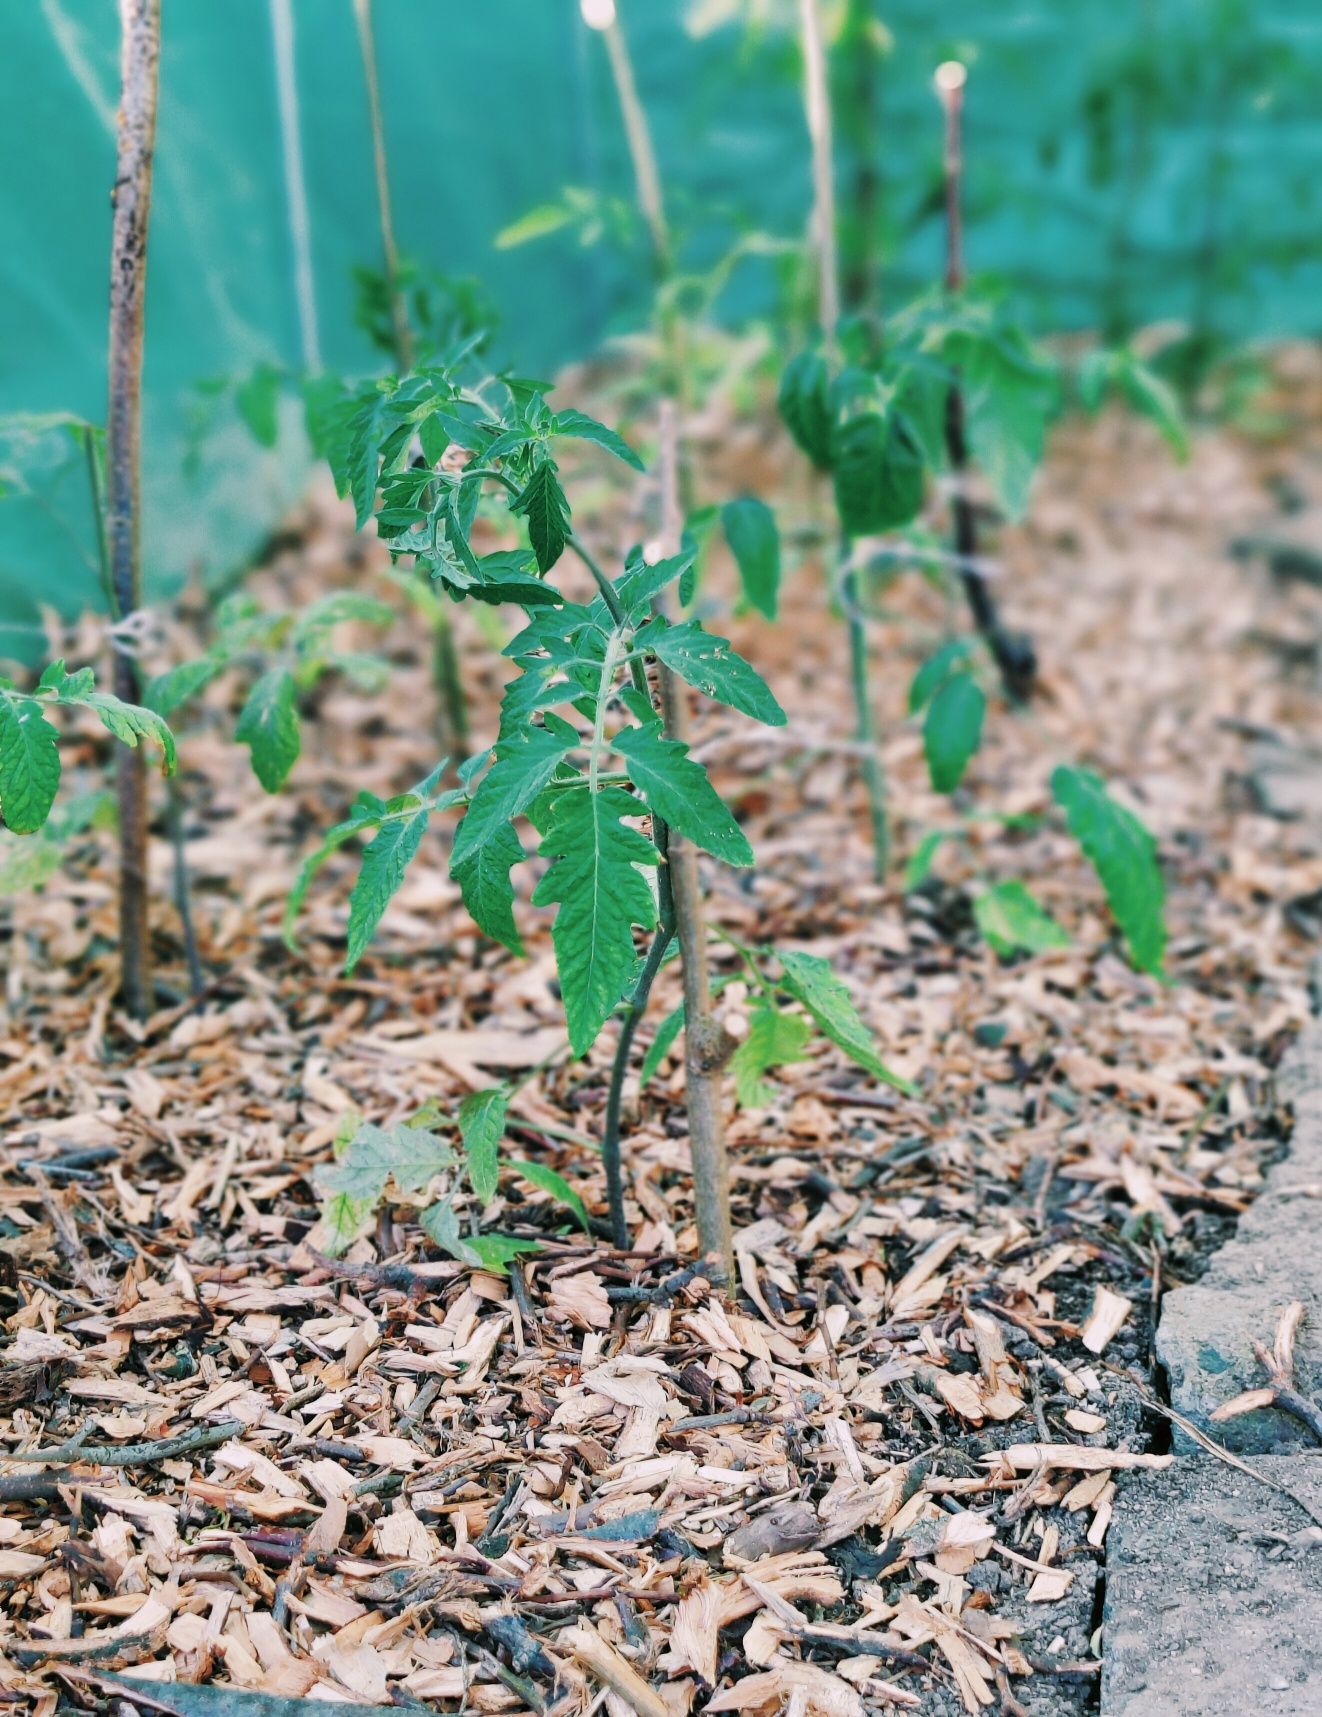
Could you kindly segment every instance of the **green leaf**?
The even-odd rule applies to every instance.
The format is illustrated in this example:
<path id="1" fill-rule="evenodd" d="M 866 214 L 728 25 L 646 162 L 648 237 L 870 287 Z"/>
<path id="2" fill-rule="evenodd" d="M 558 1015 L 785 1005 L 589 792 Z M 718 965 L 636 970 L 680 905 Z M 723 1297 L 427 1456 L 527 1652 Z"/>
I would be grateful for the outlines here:
<path id="1" fill-rule="evenodd" d="M 555 435 L 588 440 L 608 451 L 640 472 L 645 469 L 643 462 L 623 438 L 614 431 L 581 411 L 571 409 L 556 413 L 552 419 L 552 430 Z"/>
<path id="2" fill-rule="evenodd" d="M 497 837 L 514 818 L 522 814 L 553 778 L 562 760 L 578 741 L 576 732 L 557 718 L 553 724 L 521 728 L 498 743 L 494 762 L 483 777 L 456 834 L 451 861 L 451 873 L 458 881 L 458 872 L 483 845 Z"/>
<path id="3" fill-rule="evenodd" d="M 181 663 L 150 681 L 143 694 L 145 705 L 165 717 L 198 693 L 222 673 L 229 664 L 229 652 L 214 648 L 193 661 Z"/>
<path id="4" fill-rule="evenodd" d="M 918 889 L 931 872 L 937 852 L 947 837 L 947 831 L 937 830 L 928 832 L 921 840 L 909 859 L 903 875 L 902 886 L 905 893 Z"/>
<path id="5" fill-rule="evenodd" d="M 986 701 L 982 688 L 970 674 L 959 671 L 944 682 L 929 705 L 923 728 L 924 746 L 933 788 L 942 793 L 952 793 L 961 782 L 968 764 L 980 745 Z"/>
<path id="6" fill-rule="evenodd" d="M 259 444 L 268 449 L 275 447 L 278 436 L 278 407 L 282 373 L 278 368 L 263 361 L 235 387 L 235 404 L 240 417 Z"/>
<path id="7" fill-rule="evenodd" d="M 512 867 L 526 857 L 521 841 L 512 825 L 505 822 L 459 862 L 451 864 L 451 875 L 460 888 L 465 906 L 480 931 L 518 955 L 523 955 L 523 946 L 513 914 L 514 889 L 511 878 Z"/>
<path id="8" fill-rule="evenodd" d="M 770 726 L 785 726 L 787 717 L 764 680 L 732 647 L 727 639 L 706 631 L 696 619 L 673 625 L 656 619 L 639 634 L 639 642 L 688 683 L 710 697 Z"/>
<path id="9" fill-rule="evenodd" d="M 831 463 L 831 436 L 832 420 L 829 399 L 829 381 L 827 367 L 822 357 L 815 352 L 804 352 L 795 357 L 784 371 L 778 393 L 778 406 L 781 417 L 795 442 L 819 470 L 829 470 Z"/>
<path id="10" fill-rule="evenodd" d="M 538 1241 L 496 1233 L 484 1233 L 468 1236 L 465 1243 L 467 1247 L 476 1257 L 479 1267 L 492 1273 L 502 1275 L 508 1274 L 508 1265 L 522 1255 L 536 1253 L 543 1249 Z"/>
<path id="11" fill-rule="evenodd" d="M 748 1032 L 733 1054 L 729 1064 L 734 1081 L 737 1104 L 743 1108 L 761 1108 L 773 1101 L 776 1090 L 761 1077 L 771 1068 L 803 1059 L 812 1035 L 812 1023 L 804 1014 L 782 1011 L 769 1002 L 761 1002 L 750 1012 Z"/>
<path id="12" fill-rule="evenodd" d="M 836 501 L 842 529 L 849 536 L 879 534 L 907 524 L 920 512 L 924 498 L 925 466 L 922 452 L 909 427 L 897 412 L 863 411 L 845 421 L 834 432 L 832 463 Z"/>
<path id="13" fill-rule="evenodd" d="M 485 1090 L 466 1094 L 459 1107 L 458 1122 L 472 1189 L 485 1207 L 494 1196 L 498 1185 L 499 1147 L 504 1134 L 510 1091 L 508 1086 L 502 1084 Z"/>
<path id="14" fill-rule="evenodd" d="M 1190 450 L 1188 430 L 1176 394 L 1166 381 L 1130 351 L 1116 354 L 1118 362 L 1114 373 L 1120 389 L 1131 408 L 1149 419 L 1156 427 L 1179 460 L 1187 460 Z"/>
<path id="15" fill-rule="evenodd" d="M 625 760 L 627 771 L 651 812 L 699 846 L 731 865 L 745 866 L 753 864 L 753 852 L 742 830 L 713 786 L 704 767 L 690 758 L 688 745 L 663 737 L 660 721 L 622 730 L 610 742 Z"/>
<path id="16" fill-rule="evenodd" d="M 622 820 L 639 815 L 640 807 L 632 796 L 616 786 L 597 790 L 569 789 L 555 794 L 540 854 L 555 861 L 535 889 L 534 904 L 559 904 L 552 932 L 571 1045 L 576 1056 L 584 1055 L 620 999 L 634 968 L 633 925 L 650 929 L 657 919 L 653 890 L 640 867 L 656 865 L 659 856 L 651 840 Z"/>
<path id="17" fill-rule="evenodd" d="M 336 850 L 358 834 L 377 826 L 387 813 L 386 804 L 372 795 L 362 794 L 355 803 L 348 818 L 328 830 L 321 843 L 303 862 L 287 900 L 282 919 L 282 938 L 291 952 L 296 952 L 298 947 L 293 928 L 315 874 Z"/>
<path id="18" fill-rule="evenodd" d="M 765 503 L 755 497 L 745 496 L 728 502 L 721 510 L 722 524 L 726 538 L 739 569 L 744 596 L 749 603 L 769 619 L 776 618 L 781 571 L 779 538 L 774 513 Z"/>
<path id="19" fill-rule="evenodd" d="M 822 1032 L 857 1064 L 875 1077 L 912 1096 L 915 1090 L 910 1083 L 887 1068 L 878 1055 L 873 1037 L 858 1013 L 849 991 L 824 958 L 792 951 L 778 954 L 785 974 L 781 985 L 808 1010 Z"/>
<path id="20" fill-rule="evenodd" d="M 498 232 L 493 242 L 496 249 L 512 248 L 553 233 L 571 224 L 576 218 L 574 210 L 565 200 L 537 205 Z"/>
<path id="21" fill-rule="evenodd" d="M 973 906 L 975 920 L 982 935 L 994 952 L 1007 958 L 1020 951 L 1035 953 L 1070 945 L 1070 939 L 1066 931 L 1037 901 L 1021 881 L 1009 880 L 988 888 L 976 897 Z"/>
<path id="22" fill-rule="evenodd" d="M 1022 336 L 1002 328 L 990 334 L 961 328 L 947 337 L 944 354 L 959 370 L 970 448 L 1005 512 L 1014 520 L 1022 516 L 1027 507 L 1031 480 L 1043 453 L 1047 421 L 1057 396 L 1054 375 L 1033 356 Z"/>
<path id="23" fill-rule="evenodd" d="M 431 814 L 431 807 L 424 802 L 412 814 L 385 822 L 364 851 L 360 871 L 350 895 L 345 973 L 351 973 L 367 948 L 390 901 L 401 885 L 408 865 L 418 851 Z"/>
<path id="24" fill-rule="evenodd" d="M 50 812 L 61 779 L 57 731 L 44 718 L 40 704 L 34 699 L 9 695 L 0 690 L 0 814 L 8 828 L 21 835 L 40 829 Z"/>
<path id="25" fill-rule="evenodd" d="M 390 1179 L 404 1193 L 419 1191 L 454 1162 L 453 1151 L 430 1131 L 402 1124 L 387 1129 L 365 1122 L 354 1134 L 342 1156 L 334 1163 L 319 1166 L 314 1172 L 315 1183 L 324 1191 L 379 1202 Z"/>
<path id="26" fill-rule="evenodd" d="M 915 713 L 929 702 L 954 671 L 970 657 L 973 647 L 971 639 L 962 638 L 951 640 L 942 646 L 920 666 L 911 684 L 908 699 L 909 713 Z"/>
<path id="27" fill-rule="evenodd" d="M 420 1225 L 435 1243 L 459 1261 L 472 1267 L 482 1267 L 482 1260 L 473 1243 L 473 1237 L 466 1236 L 460 1231 L 458 1214 L 451 1195 L 428 1206 L 420 1213 Z"/>
<path id="28" fill-rule="evenodd" d="M 534 468 L 521 492 L 511 503 L 510 512 L 527 518 L 530 542 L 540 571 L 545 575 L 556 563 L 562 554 L 570 533 L 570 510 L 568 501 L 560 485 L 554 464 L 547 459 Z"/>
<path id="29" fill-rule="evenodd" d="M 644 1086 L 654 1077 L 662 1062 L 673 1046 L 685 1025 L 685 1005 L 681 1002 L 661 1023 L 644 1057 L 640 1072 L 640 1086 Z"/>
<path id="30" fill-rule="evenodd" d="M 1065 814 L 1068 825 L 1100 879 L 1112 913 L 1125 936 L 1133 964 L 1139 969 L 1160 976 L 1165 948 L 1164 887 L 1155 840 L 1136 816 L 1109 796 L 1103 779 L 1090 770 L 1060 765 L 1050 777 L 1053 795 Z"/>
<path id="31" fill-rule="evenodd" d="M 252 688 L 241 712 L 236 730 L 236 739 L 250 748 L 253 771 L 266 792 L 275 793 L 282 785 L 300 752 L 300 736 L 296 702 L 296 684 L 290 671 L 283 667 L 273 667 L 261 675 Z"/>
<path id="32" fill-rule="evenodd" d="M 591 1233 L 590 1219 L 582 1198 L 560 1174 L 546 1165 L 519 1160 L 514 1160 L 510 1166 L 534 1185 L 547 1192 L 573 1212 L 585 1232 Z"/>
<path id="33" fill-rule="evenodd" d="M 162 717 L 154 710 L 123 702 L 109 693 L 91 692 L 73 699 L 61 698 L 61 702 L 73 702 L 93 710 L 108 731 L 130 747 L 136 748 L 140 739 L 151 739 L 161 748 L 163 773 L 173 774 L 177 766 L 177 755 L 173 735 Z"/>
<path id="34" fill-rule="evenodd" d="M 377 1197 L 357 1198 L 345 1193 L 332 1193 L 323 1202 L 319 1215 L 326 1234 L 325 1250 L 330 1257 L 341 1257 L 355 1242 L 371 1231 L 379 1201 Z"/>

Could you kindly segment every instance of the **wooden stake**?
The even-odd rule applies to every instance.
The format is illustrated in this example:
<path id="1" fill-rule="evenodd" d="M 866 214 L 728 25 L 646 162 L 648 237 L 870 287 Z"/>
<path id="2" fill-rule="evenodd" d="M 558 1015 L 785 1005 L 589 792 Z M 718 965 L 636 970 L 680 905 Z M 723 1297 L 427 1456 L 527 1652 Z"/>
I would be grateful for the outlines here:
<path id="1" fill-rule="evenodd" d="M 107 422 L 106 528 L 114 608 L 113 683 L 114 694 L 127 702 L 140 702 L 139 674 L 127 625 L 141 605 L 140 515 L 140 427 L 147 244 L 157 101 L 160 30 L 159 0 L 121 0 L 121 83 L 112 238 L 109 341 L 109 396 Z M 124 1003 L 134 1018 L 145 1019 L 154 1007 L 148 915 L 148 799 L 145 749 L 119 746 L 116 761 L 120 851 L 121 986 Z"/>

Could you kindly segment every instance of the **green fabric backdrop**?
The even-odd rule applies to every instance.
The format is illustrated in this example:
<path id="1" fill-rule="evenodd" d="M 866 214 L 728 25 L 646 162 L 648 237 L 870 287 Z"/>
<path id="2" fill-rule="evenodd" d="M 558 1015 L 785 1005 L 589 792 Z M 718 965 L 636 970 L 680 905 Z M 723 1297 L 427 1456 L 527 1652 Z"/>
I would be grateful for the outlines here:
<path id="1" fill-rule="evenodd" d="M 877 141 L 888 293 L 932 276 L 940 239 L 932 202 L 940 149 L 931 68 L 954 51 L 970 58 L 968 245 L 973 265 L 1013 279 L 1043 327 L 1195 315 L 1238 336 L 1314 331 L 1322 319 L 1317 162 L 1322 158 L 1322 17 L 1313 0 L 1252 7 L 1235 0 L 1054 0 L 1054 4 L 900 0 L 877 7 L 894 41 L 881 76 Z M 190 470 L 186 456 L 200 379 L 244 372 L 261 359 L 296 365 L 301 354 L 268 0 L 166 1 L 149 278 L 144 461 L 145 553 L 150 589 L 160 592 L 195 568 L 214 578 L 241 564 L 297 493 L 307 468 L 293 410 L 278 454 L 264 454 L 223 410 Z M 503 315 L 503 347 L 528 369 L 546 370 L 632 322 L 645 289 L 642 270 L 561 236 L 530 250 L 493 251 L 494 233 L 569 182 L 628 193 L 629 177 L 600 43 L 579 24 L 576 0 L 375 0 L 399 242 L 425 262 L 485 279 Z M 106 298 L 117 59 L 116 9 L 109 0 L 9 0 L 0 123 L 0 289 L 5 296 L 2 410 L 104 416 Z M 757 0 L 735 21 L 733 0 L 620 0 L 672 199 L 698 250 L 718 248 L 734 215 L 785 235 L 799 231 L 809 193 L 787 0 Z M 350 265 L 376 259 L 376 226 L 364 97 L 350 0 L 292 0 L 321 350 L 335 368 L 364 368 L 371 356 L 350 323 Z M 98 597 L 82 468 L 58 433 L 37 433 L 0 459 L 38 472 L 37 498 L 12 493 L 0 505 L 0 652 L 34 648 L 35 601 L 73 612 Z M 754 272 L 737 282 L 730 312 L 755 306 L 762 288 Z"/>

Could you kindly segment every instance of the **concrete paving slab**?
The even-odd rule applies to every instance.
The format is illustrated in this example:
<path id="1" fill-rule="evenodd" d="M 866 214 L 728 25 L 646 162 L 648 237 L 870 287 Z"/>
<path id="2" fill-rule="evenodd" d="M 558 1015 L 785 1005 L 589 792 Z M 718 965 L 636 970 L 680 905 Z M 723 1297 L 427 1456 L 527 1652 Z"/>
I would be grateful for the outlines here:
<path id="1" fill-rule="evenodd" d="M 1322 1717 L 1322 1546 L 1322 1530 L 1298 1504 L 1212 1456 L 1179 1460 L 1166 1470 L 1123 1475 L 1108 1540 L 1101 1704 L 1103 1717 Z M 1253 1469 L 1284 1485 L 1322 1517 L 1322 1457 L 1295 1455 L 1252 1459 Z"/>
<path id="2" fill-rule="evenodd" d="M 1296 1345 L 1296 1385 L 1305 1396 L 1322 1397 L 1322 1135 L 1322 1024 L 1315 1022 L 1305 1030 L 1283 1066 L 1277 1088 L 1295 1112 L 1289 1151 L 1269 1172 L 1265 1189 L 1238 1225 L 1236 1236 L 1216 1254 L 1200 1282 L 1165 1296 L 1155 1347 L 1168 1379 L 1171 1403 L 1184 1415 L 1236 1453 L 1280 1453 L 1316 1447 L 1312 1433 L 1298 1421 L 1274 1409 L 1263 1409 L 1223 1422 L 1212 1422 L 1212 1411 L 1241 1392 L 1266 1382 L 1253 1350 L 1255 1339 L 1270 1347 L 1281 1312 L 1293 1300 L 1303 1301 L 1307 1314 Z M 1199 1446 L 1177 1427 L 1173 1441 L 1177 1453 L 1194 1453 Z"/>

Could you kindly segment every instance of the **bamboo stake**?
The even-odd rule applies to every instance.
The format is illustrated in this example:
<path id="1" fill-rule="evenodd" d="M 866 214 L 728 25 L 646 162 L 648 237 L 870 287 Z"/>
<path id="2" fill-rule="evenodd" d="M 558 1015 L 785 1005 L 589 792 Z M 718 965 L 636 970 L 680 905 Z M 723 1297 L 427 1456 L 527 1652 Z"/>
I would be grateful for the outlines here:
<path id="1" fill-rule="evenodd" d="M 413 364 L 413 339 L 399 279 L 399 261 L 394 229 L 383 118 L 373 30 L 371 0 L 353 0 L 369 110 L 384 273 L 391 314 L 396 360 L 401 373 L 408 371 Z"/>
<path id="2" fill-rule="evenodd" d="M 309 209 L 302 150 L 295 52 L 295 31 L 292 0 L 269 0 L 276 78 L 284 176 L 294 262 L 295 298 L 298 312 L 302 361 L 309 374 L 319 374 L 322 368 L 315 289 Z"/>
<path id="3" fill-rule="evenodd" d="M 726 1280 L 733 1280 L 734 1269 L 729 1167 L 722 1100 L 723 1074 L 736 1044 L 712 1012 L 705 907 L 694 844 L 671 827 L 667 851 L 675 929 L 680 944 L 685 1012 L 686 1097 L 699 1245 L 703 1258 L 720 1264 Z M 674 401 L 661 401 L 659 476 L 662 503 L 661 550 L 666 557 L 679 552 L 682 524 L 679 499 L 679 425 Z M 658 666 L 666 733 L 670 739 L 687 744 L 690 734 L 688 690 L 667 667 Z"/>
<path id="4" fill-rule="evenodd" d="M 139 674 L 127 625 L 141 605 L 140 515 L 141 399 L 147 245 L 157 100 L 160 29 L 159 0 L 121 0 L 121 83 L 113 221 L 110 295 L 106 529 L 116 626 L 113 636 L 113 690 L 123 701 L 140 702 Z M 125 1006 L 136 1019 L 145 1019 L 154 1007 L 148 909 L 148 791 L 144 748 L 118 747 L 116 763 L 120 851 L 121 988 Z"/>

